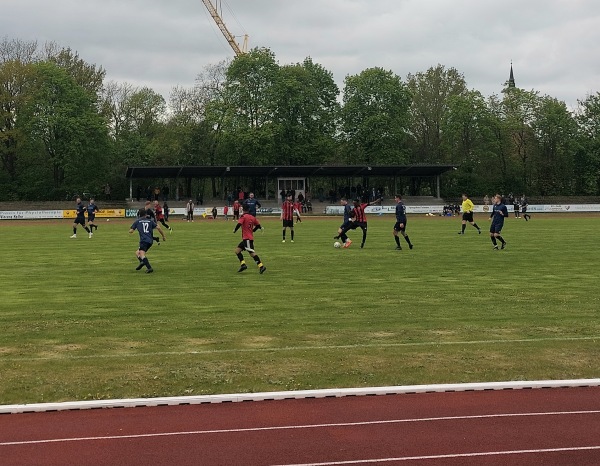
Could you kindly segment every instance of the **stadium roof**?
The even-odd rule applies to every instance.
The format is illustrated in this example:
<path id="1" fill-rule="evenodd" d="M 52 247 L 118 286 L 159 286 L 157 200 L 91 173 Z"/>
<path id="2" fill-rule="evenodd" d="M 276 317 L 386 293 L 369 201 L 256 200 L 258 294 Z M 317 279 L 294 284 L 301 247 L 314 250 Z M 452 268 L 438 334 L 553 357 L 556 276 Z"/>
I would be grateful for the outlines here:
<path id="1" fill-rule="evenodd" d="M 299 177 L 346 177 L 369 176 L 392 176 L 425 177 L 438 176 L 457 167 L 452 165 L 412 165 L 364 166 L 329 166 L 322 165 L 318 166 L 174 166 L 152 167 L 127 167 L 126 178 L 193 178 L 216 177 L 278 177 L 282 178 Z"/>

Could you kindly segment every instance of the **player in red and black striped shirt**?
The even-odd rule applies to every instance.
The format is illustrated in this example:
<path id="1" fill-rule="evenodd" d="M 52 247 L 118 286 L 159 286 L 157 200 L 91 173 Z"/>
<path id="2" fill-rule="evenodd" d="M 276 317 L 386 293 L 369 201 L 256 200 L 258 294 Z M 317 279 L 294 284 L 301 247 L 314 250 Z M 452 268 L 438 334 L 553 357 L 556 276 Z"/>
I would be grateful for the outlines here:
<path id="1" fill-rule="evenodd" d="M 365 208 L 381 201 L 381 198 L 369 203 L 360 203 L 360 199 L 354 199 L 353 203 L 354 207 L 350 214 L 352 221 L 341 231 L 340 237 L 344 243 L 343 247 L 347 248 L 353 243 L 346 235 L 347 231 L 359 228 L 362 230 L 363 238 L 362 236 L 361 248 L 363 248 L 365 244 L 367 235 L 367 221 L 365 212 Z"/>
<path id="2" fill-rule="evenodd" d="M 238 221 L 233 233 L 236 233 L 241 227 L 242 231 L 242 240 L 238 245 L 235 252 L 240 262 L 240 267 L 238 272 L 242 272 L 248 268 L 245 262 L 242 252 L 244 250 L 248 252 L 258 266 L 260 274 L 263 274 L 266 270 L 266 268 L 261 261 L 254 249 L 254 232 L 262 228 L 259 221 L 253 216 L 248 213 L 249 207 L 245 202 L 242 207 L 244 212 Z"/>
<path id="3" fill-rule="evenodd" d="M 294 243 L 294 215 L 295 207 L 290 194 L 288 194 L 285 200 L 282 205 L 282 212 L 280 217 L 282 221 L 283 230 L 282 231 L 282 242 L 285 243 L 286 241 L 286 229 L 290 227 L 291 237 L 291 242 Z"/>

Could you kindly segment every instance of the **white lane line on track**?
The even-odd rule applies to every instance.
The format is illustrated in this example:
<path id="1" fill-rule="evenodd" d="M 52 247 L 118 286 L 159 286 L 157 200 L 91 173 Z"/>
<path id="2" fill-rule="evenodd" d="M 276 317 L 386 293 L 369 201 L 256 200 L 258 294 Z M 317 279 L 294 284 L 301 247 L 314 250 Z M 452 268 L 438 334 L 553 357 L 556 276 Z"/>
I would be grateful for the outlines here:
<path id="1" fill-rule="evenodd" d="M 600 335 L 585 337 L 566 337 L 490 340 L 456 341 L 440 341 L 368 344 L 302 346 L 288 347 L 221 349 L 215 349 L 180 351 L 150 352 L 136 353 L 77 355 L 65 355 L 60 353 L 55 356 L 33 357 L 4 357 L 2 361 L 17 362 L 56 360 L 90 360 L 97 359 L 169 356 L 225 354 L 245 353 L 280 352 L 327 350 L 334 350 L 364 348 L 424 347 L 429 346 L 487 345 L 502 344 L 547 342 L 552 341 L 558 342 L 583 341 L 593 341 L 600 340 Z"/>
<path id="2" fill-rule="evenodd" d="M 550 453 L 564 452 L 587 451 L 600 450 L 600 445 L 596 446 L 573 447 L 541 449 L 502 451 L 481 452 L 457 454 L 429 455 L 421 456 L 386 458 L 341 461 L 314 463 L 284 464 L 273 466 L 324 466 L 347 465 L 392 462 L 426 460 L 433 460 L 459 458 L 484 457 L 488 456 L 515 455 Z"/>
<path id="3" fill-rule="evenodd" d="M 334 423 L 299 425 L 260 427 L 189 431 L 155 433 L 89 437 L 80 437 L 34 440 L 0 442 L 0 447 L 7 446 L 40 444 L 70 442 L 112 440 L 160 437 L 217 434 L 224 434 L 250 432 L 293 430 L 327 428 L 366 426 L 409 423 L 483 419 L 500 418 L 530 417 L 576 415 L 587 415 L 600 414 L 600 410 L 587 410 L 583 411 L 567 411 L 549 412 L 496 414 L 461 416 L 432 417 L 426 418 L 401 419 L 339 423 Z"/>

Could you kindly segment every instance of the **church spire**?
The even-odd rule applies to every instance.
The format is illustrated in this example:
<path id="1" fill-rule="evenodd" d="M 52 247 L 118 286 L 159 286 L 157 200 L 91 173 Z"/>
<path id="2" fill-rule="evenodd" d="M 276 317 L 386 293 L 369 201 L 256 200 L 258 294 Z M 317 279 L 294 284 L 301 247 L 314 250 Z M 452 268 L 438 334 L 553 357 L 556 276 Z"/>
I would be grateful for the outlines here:
<path id="1" fill-rule="evenodd" d="M 513 70 L 512 62 L 511 60 L 510 74 L 509 78 L 508 85 L 509 88 L 513 88 L 516 87 L 515 82 Z"/>

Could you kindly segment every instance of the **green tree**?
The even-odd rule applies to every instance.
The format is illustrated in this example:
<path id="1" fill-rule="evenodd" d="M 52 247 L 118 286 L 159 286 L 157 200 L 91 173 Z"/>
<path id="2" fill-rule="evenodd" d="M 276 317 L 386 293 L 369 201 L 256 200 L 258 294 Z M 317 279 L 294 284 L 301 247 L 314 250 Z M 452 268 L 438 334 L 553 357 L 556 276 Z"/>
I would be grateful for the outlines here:
<path id="1" fill-rule="evenodd" d="M 591 194 L 600 195 L 600 93 L 596 92 L 579 101 L 579 106 L 576 118 L 578 124 L 579 146 L 575 154 L 574 168 L 576 175 L 575 179 L 578 183 L 577 192 L 583 194 Z"/>
<path id="2" fill-rule="evenodd" d="M 413 147 L 411 161 L 418 163 L 443 163 L 448 161 L 449 155 L 444 152 L 442 125 L 445 118 L 450 97 L 461 95 L 467 92 L 466 82 L 463 75 L 454 68 L 446 69 L 443 65 L 439 64 L 423 72 L 408 75 L 408 86 L 412 95 L 411 116 L 411 126 L 410 131 L 412 135 Z"/>
<path id="3" fill-rule="evenodd" d="M 407 158 L 406 136 L 409 122 L 410 92 L 399 76 L 380 68 L 370 68 L 357 75 L 346 77 L 341 115 L 341 124 L 345 146 L 348 151 L 347 163 L 388 164 L 400 164 L 406 162 Z"/>
<path id="4" fill-rule="evenodd" d="M 337 98 L 339 91 L 331 73 L 308 58 L 302 64 L 288 65 L 280 68 L 274 87 L 275 105 L 274 122 L 276 130 L 276 148 L 278 155 L 275 163 L 292 165 L 322 163 L 334 150 L 336 126 L 335 121 L 338 110 Z"/>
<path id="5" fill-rule="evenodd" d="M 67 186 L 88 187 L 88 189 L 101 186 L 106 163 L 107 138 L 105 122 L 96 111 L 95 103 L 88 92 L 75 83 L 73 79 L 63 70 L 53 63 L 35 63 L 35 88 L 18 121 L 18 125 L 28 137 L 25 145 L 28 150 L 29 166 L 49 167 L 51 171 L 52 188 L 58 193 Z"/>

